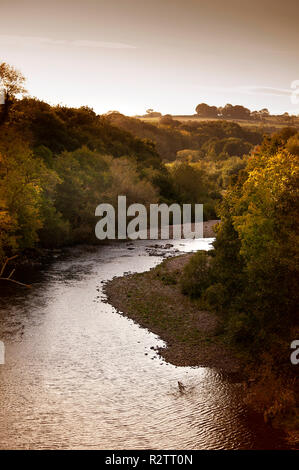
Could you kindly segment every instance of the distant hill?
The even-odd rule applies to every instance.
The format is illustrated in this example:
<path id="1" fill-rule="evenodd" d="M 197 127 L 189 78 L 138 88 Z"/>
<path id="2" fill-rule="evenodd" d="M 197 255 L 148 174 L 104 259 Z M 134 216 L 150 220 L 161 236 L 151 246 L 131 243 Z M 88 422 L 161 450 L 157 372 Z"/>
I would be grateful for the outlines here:
<path id="1" fill-rule="evenodd" d="M 177 152 L 186 149 L 201 151 L 201 157 L 204 158 L 209 152 L 208 147 L 217 141 L 222 140 L 223 146 L 225 146 L 227 139 L 238 139 L 242 144 L 246 143 L 245 147 L 241 145 L 239 153 L 234 152 L 233 155 L 241 155 L 248 152 L 253 146 L 261 143 L 264 133 L 262 128 L 252 129 L 234 122 L 222 120 L 203 120 L 198 118 L 181 120 L 175 119 L 171 117 L 164 121 L 163 118 L 143 118 L 143 119 L 128 117 L 116 112 L 106 116 L 106 119 L 113 125 L 125 130 L 142 139 L 149 139 L 155 143 L 157 150 L 164 161 L 171 161 L 175 160 L 177 156 Z"/>

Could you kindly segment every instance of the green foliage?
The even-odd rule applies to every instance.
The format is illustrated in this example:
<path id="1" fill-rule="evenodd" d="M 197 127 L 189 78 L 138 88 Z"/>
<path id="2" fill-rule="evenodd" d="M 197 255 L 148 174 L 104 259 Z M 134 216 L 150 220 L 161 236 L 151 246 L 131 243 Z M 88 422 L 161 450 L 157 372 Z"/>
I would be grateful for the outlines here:
<path id="1" fill-rule="evenodd" d="M 249 130 L 233 122 L 221 121 L 181 121 L 175 120 L 168 114 L 155 123 L 150 123 L 134 118 L 127 117 L 119 113 L 110 113 L 106 118 L 112 124 L 132 133 L 137 137 L 153 141 L 164 162 L 167 162 L 168 176 L 160 170 L 151 181 L 159 188 L 161 200 L 169 203 L 176 202 L 191 202 L 204 203 L 204 216 L 205 220 L 216 217 L 216 206 L 221 197 L 222 191 L 226 189 L 233 177 L 246 166 L 247 160 L 246 155 L 250 153 L 254 146 L 262 142 L 262 134 L 254 130 Z"/>
<path id="2" fill-rule="evenodd" d="M 107 187 L 109 159 L 84 147 L 73 152 L 64 152 L 56 159 L 54 167 L 61 181 L 56 187 L 55 202 L 55 206 L 69 224 L 72 230 L 72 236 L 74 241 L 86 241 L 86 237 L 88 233 L 92 234 L 92 224 L 94 224 L 94 211 L 99 202 L 102 198 L 102 194 Z M 80 236 L 76 233 L 79 232 Z"/>
<path id="3" fill-rule="evenodd" d="M 101 201 L 116 204 L 118 194 L 127 195 L 128 203 L 137 202 L 146 204 L 159 201 L 159 182 L 169 178 L 159 156 L 151 142 L 139 139 L 126 132 L 113 126 L 103 117 L 98 116 L 89 108 L 76 109 L 63 107 L 54 107 L 35 99 L 12 100 L 8 121 L 0 127 L 0 258 L 15 252 L 21 252 L 38 244 L 45 247 L 54 247 L 72 243 L 95 242 L 94 229 L 95 222 L 94 213 L 96 207 Z"/>
<path id="4" fill-rule="evenodd" d="M 223 153 L 222 159 L 227 156 L 241 156 L 248 153 L 252 149 L 254 145 L 260 144 L 262 140 L 262 132 L 245 128 L 234 122 L 222 121 L 223 120 L 213 121 L 181 121 L 175 120 L 169 115 L 164 116 L 159 122 L 155 123 L 146 122 L 139 119 L 128 117 L 118 113 L 112 113 L 106 116 L 107 121 L 114 125 L 131 133 L 137 137 L 143 139 L 148 139 L 155 143 L 157 150 L 164 161 L 169 162 L 174 161 L 177 157 L 177 153 L 184 150 L 199 151 L 195 159 L 210 159 L 219 160 L 219 154 Z M 225 144 L 227 147 L 224 151 Z"/>
<path id="5" fill-rule="evenodd" d="M 56 156 L 64 151 L 73 151 L 83 146 L 103 154 L 111 155 L 116 158 L 124 156 L 136 160 L 140 167 L 149 167 L 160 168 L 161 160 L 152 143 L 146 140 L 135 137 L 128 132 L 111 125 L 107 117 L 96 115 L 92 109 L 84 107 L 78 109 L 59 106 L 53 107 L 36 99 L 28 98 L 21 100 L 15 100 L 10 113 L 10 125 L 28 138 L 33 149 L 43 146 L 48 149 Z"/>
<path id="6" fill-rule="evenodd" d="M 180 281 L 182 292 L 191 296 L 192 297 L 198 297 L 202 295 L 202 294 L 209 285 L 211 280 L 210 263 L 209 255 L 203 251 L 199 251 L 192 256 L 190 260 L 185 267 Z"/>
<path id="7" fill-rule="evenodd" d="M 94 242 L 94 209 L 101 201 L 115 204 L 120 193 L 126 195 L 129 203 L 136 202 L 147 204 L 154 202 L 179 203 L 204 203 L 204 219 L 216 218 L 216 205 L 221 198 L 221 192 L 244 165 L 242 158 L 233 156 L 229 166 L 228 154 L 233 152 L 240 153 L 250 148 L 260 137 L 253 133 L 245 130 L 236 124 L 223 122 L 188 124 L 173 120 L 171 116 L 164 116 L 160 125 L 150 125 L 138 120 L 115 113 L 99 117 L 90 108 L 84 107 L 77 109 L 60 106 L 53 107 L 37 99 L 27 98 L 16 100 L 12 95 L 8 117 L 1 130 L 1 148 L 2 162 L 0 182 L 1 206 L 1 255 L 30 248 L 39 243 L 47 248 L 80 242 Z M 166 159 L 175 160 L 178 151 L 178 160 L 167 166 L 163 165 L 155 145 Z M 214 149 L 226 156 L 226 160 L 219 160 Z M 211 141 L 213 150 L 209 153 Z"/>
<path id="8" fill-rule="evenodd" d="M 44 246 L 53 247 L 69 243 L 94 241 L 94 209 L 101 201 L 116 204 L 118 194 L 126 194 L 128 203 L 139 202 L 146 205 L 154 202 L 203 203 L 205 219 L 216 218 L 216 207 L 225 193 L 225 198 L 220 211 L 222 225 L 217 238 L 213 269 L 217 275 L 215 279 L 227 288 L 231 295 L 242 289 L 245 281 L 258 270 L 252 259 L 257 253 L 253 250 L 251 240 L 255 237 L 262 237 L 261 233 L 270 234 L 261 245 L 261 256 L 267 252 L 265 246 L 267 242 L 273 252 L 278 251 L 279 242 L 268 243 L 275 225 L 273 219 L 263 222 L 260 234 L 254 232 L 252 220 L 244 215 L 252 212 L 252 217 L 257 218 L 260 212 L 274 210 L 272 206 L 265 206 L 268 199 L 263 196 L 264 187 L 261 182 L 258 198 L 265 204 L 253 210 L 253 202 L 249 200 L 254 191 L 254 184 L 247 183 L 247 193 L 242 193 L 249 169 L 244 170 L 250 152 L 256 144 L 261 143 L 261 133 L 244 128 L 233 122 L 221 121 L 198 121 L 180 122 L 167 115 L 161 119 L 161 123 L 149 124 L 137 119 L 127 117 L 115 112 L 105 116 L 97 116 L 91 108 L 83 107 L 77 109 L 58 106 L 53 107 L 37 99 L 27 98 L 18 101 L 13 95 L 22 91 L 23 78 L 18 72 L 5 68 L 6 72 L 14 74 L 7 83 L 12 86 L 9 113 L 5 122 L 0 127 L 0 256 L 32 247 L 38 243 Z M 257 151 L 255 159 L 260 161 L 260 172 L 264 171 L 265 162 L 260 155 L 275 156 L 281 145 L 297 154 L 298 136 L 294 130 L 286 129 L 279 135 L 265 141 Z M 241 296 L 232 296 L 236 305 L 241 303 Z M 231 183 L 237 182 L 235 190 L 227 189 Z M 281 195 L 286 205 L 287 194 L 286 190 Z M 290 192 L 288 204 L 293 204 L 293 200 Z M 286 160 L 281 165 L 288 165 L 290 161 Z M 162 160 L 172 162 L 165 165 Z M 272 181 L 267 190 L 271 190 Z"/>
<path id="9" fill-rule="evenodd" d="M 202 259 L 194 257 L 189 267 L 192 283 L 184 284 L 184 291 L 192 296 L 196 295 L 201 296 L 210 307 L 225 312 L 223 319 L 229 335 L 232 340 L 251 348 L 258 348 L 275 341 L 277 332 L 284 338 L 288 338 L 289 332 L 297 323 L 299 247 L 298 221 L 299 217 L 298 197 L 299 193 L 299 159 L 296 153 L 298 134 L 291 129 L 286 129 L 279 134 L 275 134 L 272 139 L 266 138 L 262 145 L 248 161 L 246 169 L 240 171 L 227 190 L 219 209 L 219 215 L 222 221 L 218 228 L 209 270 L 210 281 L 206 288 L 199 287 L 202 276 Z M 289 153 L 291 148 L 295 153 Z"/>
<path id="10" fill-rule="evenodd" d="M 226 327 L 228 339 L 233 343 L 238 344 L 238 345 L 251 350 L 251 352 L 257 352 L 256 347 L 257 343 L 258 329 L 256 324 L 252 316 L 247 313 L 242 312 L 238 312 L 238 314 L 231 314 L 228 319 Z"/>
<path id="11" fill-rule="evenodd" d="M 38 239 L 41 246 L 49 248 L 54 248 L 64 246 L 72 240 L 71 228 L 69 221 L 64 219 L 61 213 L 55 208 L 53 200 L 43 197 L 42 203 L 40 209 L 40 216 L 43 223 L 42 227 L 38 230 Z"/>
<path id="12" fill-rule="evenodd" d="M 176 162 L 167 165 L 170 176 L 176 189 L 176 202 L 182 204 L 189 203 L 193 204 L 200 203 L 204 204 L 204 216 L 205 220 L 211 219 L 216 217 L 215 210 L 215 200 L 221 197 L 217 192 L 212 193 L 214 187 L 205 165 L 201 164 L 200 162 L 192 163 L 176 161 Z"/>
<path id="13" fill-rule="evenodd" d="M 1 226 L 1 251 L 3 257 L 5 252 L 13 252 L 33 247 L 38 239 L 38 231 L 43 226 L 43 222 L 40 212 L 41 207 L 43 203 L 43 193 L 52 189 L 58 181 L 57 175 L 51 170 L 46 167 L 42 160 L 35 158 L 32 153 L 27 144 L 13 132 L 5 130 L 0 133 L 0 196 Z"/>
<path id="14" fill-rule="evenodd" d="M 248 158 L 246 157 L 241 158 L 236 156 L 235 157 L 231 157 L 224 161 L 221 166 L 217 168 L 219 176 L 218 177 L 218 182 L 221 188 L 226 189 L 230 184 L 233 178 L 238 176 L 239 172 L 245 168 L 247 164 Z"/>
<path id="15" fill-rule="evenodd" d="M 299 156 L 299 133 L 297 133 L 289 138 L 286 143 L 286 150 L 290 153 L 294 155 Z"/>
<path id="16" fill-rule="evenodd" d="M 218 309 L 222 310 L 223 306 L 227 303 L 227 291 L 223 284 L 219 283 L 212 284 L 207 287 L 207 289 L 205 289 L 203 297 L 205 304 L 209 307 L 213 309 Z"/>

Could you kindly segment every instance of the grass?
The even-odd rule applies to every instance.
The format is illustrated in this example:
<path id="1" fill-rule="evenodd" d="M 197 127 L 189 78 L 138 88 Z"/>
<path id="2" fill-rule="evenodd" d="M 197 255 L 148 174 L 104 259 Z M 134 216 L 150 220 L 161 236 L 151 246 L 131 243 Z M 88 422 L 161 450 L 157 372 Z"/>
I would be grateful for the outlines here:
<path id="1" fill-rule="evenodd" d="M 158 351 L 168 362 L 181 366 L 207 366 L 235 373 L 238 369 L 238 362 L 231 349 L 223 342 L 221 327 L 217 316 L 213 313 L 202 310 L 198 300 L 193 300 L 182 294 L 179 282 L 183 267 L 191 255 L 183 255 L 178 257 L 165 260 L 161 265 L 145 273 L 140 273 L 113 279 L 106 285 L 105 289 L 109 302 L 126 316 L 158 335 L 167 343 L 167 347 Z"/>
<path id="2" fill-rule="evenodd" d="M 238 119 L 224 119 L 229 122 L 234 122 L 244 127 L 248 127 L 260 129 L 263 128 L 267 132 L 272 132 L 289 126 L 292 127 L 299 128 L 299 117 L 292 122 L 287 122 L 279 121 L 276 117 L 270 116 L 262 121 L 258 121 Z M 207 118 L 202 118 L 195 115 L 172 115 L 173 119 L 183 122 L 192 121 L 219 121 L 223 119 Z M 160 119 L 159 117 L 137 117 L 142 121 L 154 124 L 158 124 Z"/>

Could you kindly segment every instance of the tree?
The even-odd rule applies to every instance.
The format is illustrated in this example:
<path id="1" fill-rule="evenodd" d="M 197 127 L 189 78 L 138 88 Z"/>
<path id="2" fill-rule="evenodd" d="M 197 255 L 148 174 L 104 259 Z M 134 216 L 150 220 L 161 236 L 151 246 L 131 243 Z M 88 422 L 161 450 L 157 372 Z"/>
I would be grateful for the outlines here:
<path id="1" fill-rule="evenodd" d="M 2 113 L 1 120 L 2 123 L 5 122 L 8 116 L 9 110 L 14 98 L 16 95 L 25 93 L 26 89 L 24 88 L 25 78 L 18 70 L 8 64 L 4 62 L 0 64 L 0 85 L 3 91 L 4 95 L 4 100 Z"/>
<path id="2" fill-rule="evenodd" d="M 264 146 L 249 158 L 246 169 L 238 172 L 238 176 L 231 180 L 231 185 L 227 190 L 219 210 L 222 223 L 217 232 L 213 262 L 213 279 L 225 287 L 230 310 L 233 316 L 234 334 L 248 327 L 251 331 L 252 338 L 264 345 L 265 331 L 285 331 L 297 321 L 298 288 L 297 284 L 299 259 L 298 242 L 298 188 L 299 160 L 296 151 L 295 135 L 284 141 L 286 130 L 273 136 L 274 146 L 269 145 L 268 138 Z M 244 321 L 239 318 L 240 313 L 246 313 Z M 277 150 L 276 145 L 278 137 L 281 143 Z"/>
<path id="3" fill-rule="evenodd" d="M 210 189 L 210 184 L 207 173 L 205 171 L 204 166 L 200 162 L 192 163 L 176 161 L 175 163 L 169 165 L 168 169 L 175 183 L 175 187 L 179 193 L 179 203 L 205 203 Z"/>
<path id="4" fill-rule="evenodd" d="M 149 109 L 147 109 L 146 112 L 146 116 L 149 117 L 160 117 L 162 116 L 160 112 L 156 112 L 151 108 Z"/>
<path id="5" fill-rule="evenodd" d="M 201 103 L 196 106 L 196 113 L 201 117 L 218 117 L 218 108 L 215 106 L 210 106 L 205 103 Z"/>
<path id="6" fill-rule="evenodd" d="M 44 222 L 41 212 L 41 208 L 46 204 L 44 198 L 58 182 L 58 176 L 51 170 L 47 169 L 44 163 L 34 156 L 27 143 L 12 129 L 6 129 L 3 127 L 0 132 L 0 263 L 8 255 L 16 253 L 28 248 L 32 248 L 39 239 L 38 232 L 43 226 Z"/>
<path id="7" fill-rule="evenodd" d="M 237 105 L 227 104 L 222 108 L 220 108 L 221 114 L 223 118 L 238 119 L 250 119 L 250 115 L 251 113 L 249 109 L 244 107 L 245 106 Z"/>

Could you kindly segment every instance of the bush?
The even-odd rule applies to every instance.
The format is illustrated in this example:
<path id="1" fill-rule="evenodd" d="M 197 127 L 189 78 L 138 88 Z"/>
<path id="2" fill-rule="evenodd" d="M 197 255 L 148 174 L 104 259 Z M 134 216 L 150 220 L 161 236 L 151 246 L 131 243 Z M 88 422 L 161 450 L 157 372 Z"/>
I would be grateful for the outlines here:
<path id="1" fill-rule="evenodd" d="M 210 283 L 210 259 L 209 254 L 203 251 L 199 251 L 193 255 L 188 263 L 185 267 L 182 276 L 180 280 L 181 288 L 183 294 L 188 295 L 192 297 L 200 297 L 204 291 Z"/>
<path id="2" fill-rule="evenodd" d="M 247 347 L 252 347 L 254 342 L 254 338 L 256 330 L 251 319 L 249 315 L 245 313 L 234 313 L 230 318 L 227 325 L 228 336 L 231 342 L 237 344 L 241 344 Z"/>
<path id="3" fill-rule="evenodd" d="M 222 310 L 223 305 L 226 303 L 227 299 L 227 291 L 224 286 L 220 283 L 215 283 L 208 287 L 205 291 L 203 295 L 203 298 L 208 307 L 210 307 L 218 310 Z"/>
<path id="4" fill-rule="evenodd" d="M 47 248 L 52 248 L 64 246 L 70 241 L 71 229 L 69 221 L 64 220 L 61 214 L 57 212 L 54 206 L 47 201 L 47 204 L 45 204 L 41 211 L 41 214 L 43 218 L 43 226 L 38 233 L 40 245 Z"/>
<path id="5" fill-rule="evenodd" d="M 215 201 L 210 201 L 212 202 L 207 202 L 203 204 L 203 213 L 204 219 L 205 221 L 212 220 L 217 218 L 216 211 L 216 205 Z"/>

